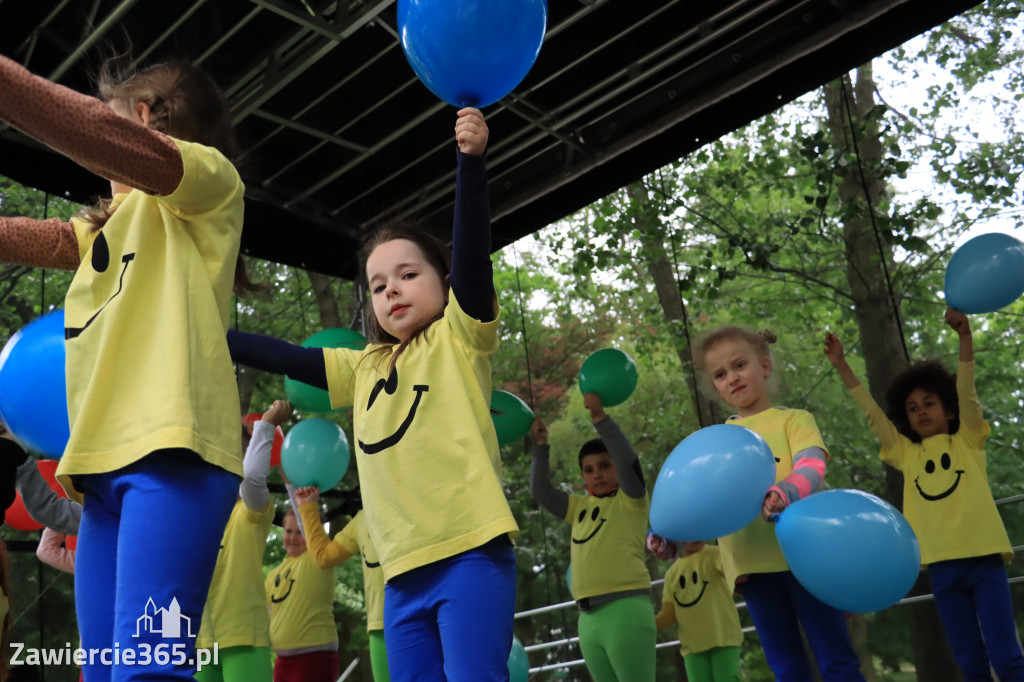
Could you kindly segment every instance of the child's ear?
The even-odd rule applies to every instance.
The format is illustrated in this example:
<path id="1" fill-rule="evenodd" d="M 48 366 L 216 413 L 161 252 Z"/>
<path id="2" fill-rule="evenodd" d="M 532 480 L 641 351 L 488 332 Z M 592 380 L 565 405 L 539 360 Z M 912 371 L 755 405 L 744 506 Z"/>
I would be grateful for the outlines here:
<path id="1" fill-rule="evenodd" d="M 764 377 L 768 378 L 771 374 L 772 365 L 770 357 L 767 356 L 762 359 L 762 365 L 764 372 Z"/>

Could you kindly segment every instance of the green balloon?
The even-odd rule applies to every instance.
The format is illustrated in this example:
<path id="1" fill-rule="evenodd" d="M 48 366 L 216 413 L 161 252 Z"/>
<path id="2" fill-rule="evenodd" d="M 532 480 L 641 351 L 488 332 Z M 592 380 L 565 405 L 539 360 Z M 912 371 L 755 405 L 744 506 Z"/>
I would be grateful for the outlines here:
<path id="1" fill-rule="evenodd" d="M 581 393 L 595 393 L 599 396 L 604 407 L 619 405 L 627 400 L 634 391 L 638 381 L 638 373 L 634 360 L 624 352 L 616 349 L 609 348 L 596 351 L 586 359 L 579 372 L 579 384 Z"/>
<path id="2" fill-rule="evenodd" d="M 534 419 L 534 414 L 528 405 L 517 396 L 509 392 L 497 389 L 492 391 L 491 398 L 491 414 L 499 445 L 503 445 L 516 441 L 529 432 L 530 426 Z"/>
<path id="3" fill-rule="evenodd" d="M 343 407 L 333 410 L 330 403 L 329 395 L 327 391 L 293 379 L 285 377 L 285 392 L 288 399 L 296 409 L 307 412 L 320 413 L 327 413 L 345 408 Z M 331 348 L 347 348 L 361 351 L 367 344 L 366 338 L 355 330 L 344 328 L 329 328 L 316 333 L 300 344 L 304 347 Z"/>
<path id="4" fill-rule="evenodd" d="M 510 682 L 527 682 L 529 678 L 529 661 L 527 653 L 522 643 L 514 635 L 510 654 L 508 660 L 508 666 Z"/>

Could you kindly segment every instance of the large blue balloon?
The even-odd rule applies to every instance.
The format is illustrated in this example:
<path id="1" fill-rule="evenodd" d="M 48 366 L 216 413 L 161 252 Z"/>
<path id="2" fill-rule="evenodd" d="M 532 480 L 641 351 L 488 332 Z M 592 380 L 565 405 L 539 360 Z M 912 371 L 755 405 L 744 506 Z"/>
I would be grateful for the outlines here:
<path id="1" fill-rule="evenodd" d="M 657 535 L 678 542 L 708 540 L 728 535 L 741 529 L 759 515 L 766 493 L 775 480 L 775 461 L 769 446 L 758 434 L 742 426 L 722 424 L 700 429 L 681 442 L 664 462 L 653 489 L 650 511 L 651 528 Z"/>
<path id="2" fill-rule="evenodd" d="M 14 435 L 30 449 L 52 458 L 60 459 L 69 440 L 69 424 L 65 369 L 64 313 L 60 310 L 36 319 L 12 336 L 0 354 L 0 416 Z"/>
<path id="3" fill-rule="evenodd" d="M 779 515 L 776 534 L 785 558 L 796 579 L 814 596 L 835 608 L 850 612 L 870 612 L 882 610 L 896 603 L 906 595 L 916 581 L 920 566 L 920 552 L 917 539 L 910 525 L 900 512 L 880 498 L 862 491 L 845 489 L 821 492 L 794 503 Z"/>
<path id="4" fill-rule="evenodd" d="M 529 72 L 540 50 L 546 28 L 547 0 L 399 0 L 397 8 L 398 28 L 404 53 L 417 76 L 439 98 L 458 107 L 483 107 L 500 99 L 513 90 Z"/>
<path id="5" fill-rule="evenodd" d="M 510 682 L 527 682 L 529 678 L 529 659 L 524 647 L 518 638 L 514 636 L 512 646 L 508 660 L 508 666 Z"/>
<path id="6" fill-rule="evenodd" d="M 993 312 L 1013 303 L 1024 291 L 1024 244 L 1010 235 L 998 233 L 989 233 L 972 238 L 959 247 L 951 258 L 946 268 L 944 289 L 948 306 L 968 314 Z"/>
<path id="7" fill-rule="evenodd" d="M 281 450 L 281 464 L 288 479 L 295 487 L 314 486 L 321 490 L 331 489 L 343 478 L 348 468 L 350 457 L 349 443 L 344 432 L 338 425 L 321 418 L 311 418 L 299 422 L 286 435 Z"/>

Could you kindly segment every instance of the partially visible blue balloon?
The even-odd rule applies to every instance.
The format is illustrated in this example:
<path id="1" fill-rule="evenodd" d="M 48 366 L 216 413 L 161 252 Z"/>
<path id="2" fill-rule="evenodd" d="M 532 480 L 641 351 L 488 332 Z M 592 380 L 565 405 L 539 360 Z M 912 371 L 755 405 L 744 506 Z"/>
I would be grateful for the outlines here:
<path id="1" fill-rule="evenodd" d="M 973 314 L 993 312 L 1009 305 L 1024 293 L 1024 244 L 1010 235 L 999 233 L 989 233 L 972 238 L 959 247 L 950 259 L 946 269 L 944 287 L 947 305 L 967 314 Z"/>
<path id="2" fill-rule="evenodd" d="M 744 527 L 760 514 L 766 493 L 775 481 L 775 462 L 770 448 L 763 438 L 751 430 L 738 425 L 720 424 L 698 430 L 676 446 L 661 468 L 653 490 L 650 511 L 651 528 L 656 535 L 678 542 L 708 540 L 728 535 Z"/>
<path id="3" fill-rule="evenodd" d="M 513 90 L 528 73 L 540 51 L 546 28 L 547 0 L 398 0 L 397 19 L 400 38 L 406 58 L 421 81 L 439 98 L 457 107 L 482 107 L 497 101 Z"/>
<path id="4" fill-rule="evenodd" d="M 299 422 L 286 434 L 281 451 L 281 463 L 288 480 L 296 487 L 315 486 L 322 491 L 333 488 L 344 477 L 349 465 L 350 455 L 349 444 L 345 433 L 338 425 L 321 418 L 311 418 Z"/>
<path id="5" fill-rule="evenodd" d="M 35 319 L 14 335 L 0 352 L 0 416 L 16 438 L 32 450 L 57 460 L 62 456 L 70 435 L 66 388 L 64 314 L 62 309 Z"/>
<path id="6" fill-rule="evenodd" d="M 843 611 L 863 613 L 882 610 L 896 603 L 908 593 L 917 579 L 920 567 L 920 552 L 917 538 L 910 525 L 900 512 L 883 500 L 863 491 L 842 489 L 817 493 L 794 503 L 779 515 L 776 534 L 785 558 L 796 579 L 813 595 L 825 603 Z"/>
<path id="7" fill-rule="evenodd" d="M 529 660 L 525 648 L 518 638 L 514 636 L 510 653 L 507 664 L 510 678 L 510 682 L 527 682 L 529 678 Z"/>

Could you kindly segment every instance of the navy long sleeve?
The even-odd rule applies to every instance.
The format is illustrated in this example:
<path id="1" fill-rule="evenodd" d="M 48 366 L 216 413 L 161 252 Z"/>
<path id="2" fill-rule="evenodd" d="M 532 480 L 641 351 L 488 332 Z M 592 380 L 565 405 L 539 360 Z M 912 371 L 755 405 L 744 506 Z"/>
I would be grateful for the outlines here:
<path id="1" fill-rule="evenodd" d="M 462 309 L 473 318 L 486 322 L 495 320 L 493 272 L 490 256 L 491 230 L 488 181 L 485 156 L 467 155 L 457 150 L 458 167 L 454 214 L 451 270 L 449 275 L 451 288 Z"/>
<path id="2" fill-rule="evenodd" d="M 328 389 L 323 349 L 319 348 L 309 348 L 300 346 L 272 337 L 229 329 L 227 336 L 230 355 L 234 362 L 265 371 L 285 375 L 291 378 L 322 389 Z"/>

